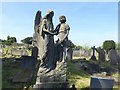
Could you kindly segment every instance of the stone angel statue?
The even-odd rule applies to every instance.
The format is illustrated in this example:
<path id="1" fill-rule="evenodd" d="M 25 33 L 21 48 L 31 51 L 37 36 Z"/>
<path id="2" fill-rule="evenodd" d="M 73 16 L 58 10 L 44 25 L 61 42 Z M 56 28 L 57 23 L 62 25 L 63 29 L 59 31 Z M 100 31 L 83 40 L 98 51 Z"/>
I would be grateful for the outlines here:
<path id="1" fill-rule="evenodd" d="M 53 16 L 54 16 L 54 12 L 52 10 L 48 10 L 46 13 L 46 14 L 42 19 L 41 12 L 42 11 L 37 11 L 35 18 L 34 25 L 34 30 L 33 41 L 33 45 L 37 47 L 39 51 L 38 53 L 39 53 L 38 55 L 41 61 L 41 67 L 43 67 L 47 69 L 51 69 L 55 68 L 54 53 L 54 39 L 53 35 L 56 35 L 53 33 L 54 27 L 52 20 Z"/>

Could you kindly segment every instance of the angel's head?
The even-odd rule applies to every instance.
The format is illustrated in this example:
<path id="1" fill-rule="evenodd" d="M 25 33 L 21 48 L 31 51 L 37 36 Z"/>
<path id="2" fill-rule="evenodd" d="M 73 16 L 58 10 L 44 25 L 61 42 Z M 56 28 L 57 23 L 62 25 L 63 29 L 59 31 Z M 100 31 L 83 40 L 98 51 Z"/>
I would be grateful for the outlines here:
<path id="1" fill-rule="evenodd" d="M 54 15 L 54 14 L 53 10 L 47 10 L 46 15 L 44 15 L 48 18 L 52 18 Z"/>

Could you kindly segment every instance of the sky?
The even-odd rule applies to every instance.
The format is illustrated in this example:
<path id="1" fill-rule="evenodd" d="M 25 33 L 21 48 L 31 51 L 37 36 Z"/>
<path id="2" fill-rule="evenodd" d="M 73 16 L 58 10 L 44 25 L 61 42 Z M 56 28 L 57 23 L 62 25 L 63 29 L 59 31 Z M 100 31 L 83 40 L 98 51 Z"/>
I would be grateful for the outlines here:
<path id="1" fill-rule="evenodd" d="M 70 27 L 69 38 L 74 44 L 79 45 L 99 46 L 101 46 L 105 40 L 113 40 L 116 42 L 118 42 L 118 3 L 116 2 L 3 2 L 2 5 L 2 13 L 0 16 L 1 18 L 2 16 L 2 21 L 0 25 L 2 26 L 1 31 L 0 38 L 2 39 L 6 39 L 8 35 L 16 37 L 18 42 L 27 37 L 29 37 L 33 36 L 34 30 L 34 21 L 36 13 L 38 10 L 42 11 L 42 16 L 43 18 L 45 14 L 48 9 L 50 9 L 54 11 L 54 15 L 53 20 L 54 28 L 59 22 L 59 16 L 64 15 L 66 16 L 67 20 L 67 22 L 66 22 Z M 57 36 L 55 36 L 55 41 L 57 38 Z M 1 4 L 0 6 L 1 8 Z"/>

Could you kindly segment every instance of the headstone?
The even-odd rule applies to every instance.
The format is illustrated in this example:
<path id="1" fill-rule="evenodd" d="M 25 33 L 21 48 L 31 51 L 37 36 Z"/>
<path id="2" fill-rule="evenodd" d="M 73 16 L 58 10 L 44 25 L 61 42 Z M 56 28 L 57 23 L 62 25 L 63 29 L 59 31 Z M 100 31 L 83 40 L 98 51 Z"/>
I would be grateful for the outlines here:
<path id="1" fill-rule="evenodd" d="M 80 53 L 81 54 L 79 49 L 73 49 L 73 57 L 80 57 Z"/>
<path id="2" fill-rule="evenodd" d="M 12 48 L 11 53 L 13 55 L 18 56 L 22 56 L 22 51 L 18 49 Z"/>
<path id="3" fill-rule="evenodd" d="M 89 50 L 84 50 L 84 57 L 88 57 L 91 56 L 91 51 Z"/>
<path id="4" fill-rule="evenodd" d="M 36 66 L 36 58 L 32 56 L 23 56 L 21 57 L 22 61 L 21 66 L 21 71 L 16 74 L 13 78 L 12 82 L 17 83 L 27 83 L 31 81 L 33 76 L 35 72 Z"/>
<path id="5" fill-rule="evenodd" d="M 90 86 L 90 90 L 97 90 L 95 89 L 100 90 L 113 90 L 113 88 L 114 80 L 109 78 L 95 77 L 91 77 Z"/>
<path id="6" fill-rule="evenodd" d="M 28 54 L 27 50 L 19 48 L 13 48 L 12 47 L 11 52 L 10 54 L 16 56 L 20 56 L 24 55 L 25 56 L 26 55 L 27 56 Z"/>
<path id="7" fill-rule="evenodd" d="M 32 50 L 32 56 L 36 58 L 38 57 L 38 48 L 37 47 L 33 47 Z"/>
<path id="8" fill-rule="evenodd" d="M 23 56 L 27 56 L 28 55 L 27 50 L 23 50 L 21 51 Z"/>
<path id="9" fill-rule="evenodd" d="M 95 50 L 98 52 L 98 60 L 101 61 L 105 61 L 106 60 L 105 57 L 105 53 L 104 48 L 103 50 L 100 46 L 98 49 Z"/>
<path id="10" fill-rule="evenodd" d="M 116 50 L 115 49 L 111 49 L 108 53 L 108 57 L 110 61 L 111 66 L 112 65 L 116 65 L 118 62 L 118 55 Z"/>
<path id="11" fill-rule="evenodd" d="M 72 48 L 68 48 L 67 51 L 67 58 L 68 60 L 72 60 L 73 52 Z"/>
<path id="12" fill-rule="evenodd" d="M 78 50 L 80 51 L 80 57 L 84 58 L 92 56 L 91 55 L 91 50 L 83 49 Z"/>
<path id="13" fill-rule="evenodd" d="M 35 69 L 36 65 L 36 61 L 37 61 L 35 57 L 31 56 L 23 56 L 21 57 L 22 61 L 21 67 L 24 69 L 36 70 Z"/>

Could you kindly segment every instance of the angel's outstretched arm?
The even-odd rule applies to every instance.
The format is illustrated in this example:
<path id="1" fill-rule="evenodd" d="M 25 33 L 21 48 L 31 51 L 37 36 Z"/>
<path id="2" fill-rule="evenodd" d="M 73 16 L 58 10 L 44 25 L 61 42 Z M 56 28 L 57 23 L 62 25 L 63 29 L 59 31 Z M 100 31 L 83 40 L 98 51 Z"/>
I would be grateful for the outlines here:
<path id="1" fill-rule="evenodd" d="M 43 32 L 45 32 L 47 34 L 54 35 L 55 33 L 48 31 L 45 27 L 44 25 L 43 28 Z"/>
<path id="2" fill-rule="evenodd" d="M 55 33 L 48 31 L 46 23 L 48 22 L 45 20 L 43 20 L 42 25 L 42 31 L 46 33 L 46 34 L 55 35 Z"/>

